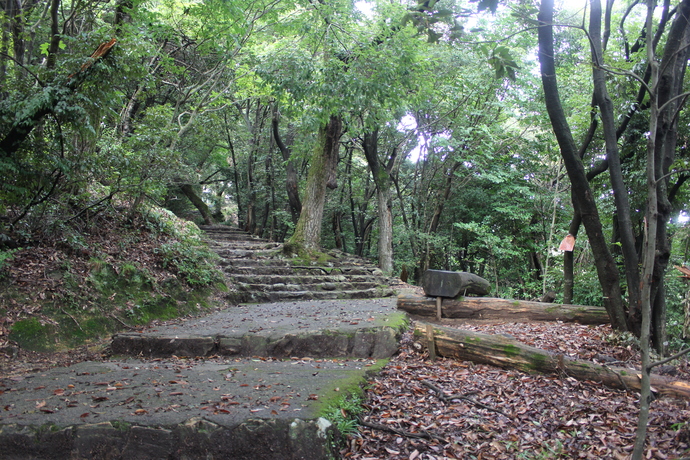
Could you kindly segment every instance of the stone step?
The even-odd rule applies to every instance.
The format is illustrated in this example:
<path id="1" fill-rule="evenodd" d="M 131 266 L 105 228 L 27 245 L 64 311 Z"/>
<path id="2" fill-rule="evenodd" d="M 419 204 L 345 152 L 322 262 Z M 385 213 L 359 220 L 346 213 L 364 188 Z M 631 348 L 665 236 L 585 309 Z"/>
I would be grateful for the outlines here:
<path id="1" fill-rule="evenodd" d="M 406 315 L 396 310 L 396 299 L 375 298 L 359 300 L 341 300 L 280 302 L 230 307 L 205 316 L 153 327 L 148 330 L 118 334 L 113 338 L 112 350 L 115 355 L 158 357 L 181 356 L 193 357 L 210 356 L 251 356 L 282 358 L 291 357 L 319 357 L 388 358 L 397 350 L 397 339 L 406 328 Z"/>
<path id="2" fill-rule="evenodd" d="M 271 291 L 267 292 L 257 291 L 250 291 L 246 292 L 236 291 L 230 293 L 225 297 L 231 302 L 238 303 L 257 303 L 278 302 L 282 301 L 286 302 L 308 300 L 335 300 L 358 299 L 371 299 L 385 297 L 389 297 L 395 295 L 394 290 L 385 286 L 365 290 L 311 291 Z"/>
<path id="3" fill-rule="evenodd" d="M 250 233 L 240 229 L 227 226 L 220 225 L 210 226 L 202 225 L 198 227 L 207 234 L 218 235 L 244 235 L 248 237 L 252 237 Z"/>
<path id="4" fill-rule="evenodd" d="M 328 282 L 305 284 L 295 284 L 287 282 L 283 282 L 270 284 L 248 283 L 235 283 L 235 288 L 241 292 L 263 292 L 286 291 L 292 292 L 309 291 L 318 292 L 322 291 L 335 292 L 343 291 L 366 290 L 376 288 L 382 284 L 378 282 L 356 282 L 343 281 L 339 282 Z"/>
<path id="5" fill-rule="evenodd" d="M 382 278 L 370 275 L 352 275 L 334 274 L 328 275 L 316 274 L 311 271 L 310 273 L 301 275 L 293 274 L 288 275 L 272 274 L 268 274 L 262 275 L 253 273 L 243 274 L 234 273 L 230 275 L 236 283 L 253 284 L 274 285 L 280 283 L 301 284 L 338 283 L 348 282 L 349 283 L 373 283 L 380 284 Z"/>
<path id="6" fill-rule="evenodd" d="M 241 249 L 246 250 L 255 249 L 259 250 L 272 249 L 276 251 L 282 246 L 282 243 L 263 241 L 239 241 L 219 242 L 215 240 L 211 240 L 208 245 L 214 250 L 230 249 L 228 250 Z"/>
<path id="7" fill-rule="evenodd" d="M 273 248 L 258 247 L 256 248 L 225 248 L 217 248 L 213 250 L 221 257 L 232 260 L 233 259 L 256 258 L 270 258 L 274 256 L 277 250 Z"/>
<path id="8" fill-rule="evenodd" d="M 339 275 L 352 276 L 372 276 L 381 277 L 376 268 L 344 267 L 284 267 L 266 265 L 262 266 L 238 266 L 226 265 L 223 269 L 227 276 L 232 277 L 236 275 L 278 275 L 288 277 L 292 275 L 299 276 L 335 276 Z M 388 278 L 382 278 L 387 282 Z"/>
<path id="9" fill-rule="evenodd" d="M 264 242 L 268 242 L 268 240 L 257 237 L 254 237 L 248 234 L 232 234 L 228 233 L 228 234 L 207 235 L 210 239 L 216 241 L 221 242 L 227 242 L 227 243 L 247 241 Z"/>

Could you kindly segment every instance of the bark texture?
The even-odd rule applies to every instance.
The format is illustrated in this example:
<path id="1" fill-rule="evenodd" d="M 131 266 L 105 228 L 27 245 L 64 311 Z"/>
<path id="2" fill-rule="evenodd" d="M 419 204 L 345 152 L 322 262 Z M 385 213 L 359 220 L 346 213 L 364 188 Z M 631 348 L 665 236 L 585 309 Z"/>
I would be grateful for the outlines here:
<path id="1" fill-rule="evenodd" d="M 529 373 L 556 373 L 581 380 L 591 380 L 612 388 L 636 391 L 640 390 L 640 371 L 634 369 L 614 368 L 555 354 L 526 345 L 509 338 L 439 326 L 433 326 L 435 353 L 440 356 L 518 370 Z M 690 400 L 690 382 L 674 379 L 652 374 L 651 383 L 659 395 L 686 400 Z M 415 335 L 426 339 L 427 327 L 426 323 L 416 323 Z"/>
<path id="2" fill-rule="evenodd" d="M 628 330 L 626 317 L 627 313 L 624 306 L 617 267 L 608 247 L 595 201 L 573 138 L 561 104 L 556 75 L 553 40 L 553 0 L 546 0 L 541 3 L 538 34 L 540 66 L 546 106 L 554 133 L 557 139 L 568 175 L 572 185 L 572 201 L 579 211 L 594 254 L 598 278 L 603 291 L 604 303 L 611 319 L 612 326 L 619 330 Z"/>
<path id="3" fill-rule="evenodd" d="M 442 299 L 442 317 L 448 318 L 494 320 L 518 322 L 529 321 L 554 321 L 575 322 L 583 324 L 604 324 L 609 323 L 609 318 L 605 309 L 601 307 L 557 304 L 526 301 L 515 301 L 497 298 L 475 297 L 466 297 L 458 300 L 448 299 Z M 397 308 L 411 314 L 431 317 L 436 315 L 436 298 L 417 295 L 400 294 L 397 300 Z"/>
<path id="4" fill-rule="evenodd" d="M 590 14 L 590 35 L 592 39 L 593 77 L 595 99 L 600 111 L 611 183 L 614 194 L 615 205 L 628 289 L 628 326 L 636 335 L 640 335 L 641 315 L 641 308 L 639 266 L 639 260 L 636 248 L 628 196 L 628 189 L 623 179 L 614 114 L 614 107 L 606 86 L 606 74 L 602 66 L 604 62 L 602 36 L 602 12 L 600 0 L 592 0 Z"/>
<path id="5" fill-rule="evenodd" d="M 393 271 L 393 228 L 392 205 L 392 181 L 390 175 L 391 168 L 396 161 L 397 155 L 397 149 L 395 149 L 389 159 L 387 166 L 382 165 L 379 159 L 378 152 L 378 129 L 365 134 L 362 142 L 364 153 L 373 176 L 377 189 L 377 197 L 379 228 L 378 254 L 379 262 L 379 266 L 386 275 L 391 275 Z"/>
<path id="6" fill-rule="evenodd" d="M 320 246 L 321 233 L 326 192 L 326 188 L 335 186 L 335 168 L 337 164 L 339 141 L 342 131 L 342 122 L 340 118 L 332 116 L 327 124 L 320 128 L 315 148 L 311 158 L 311 162 L 308 174 L 305 195 L 300 216 L 293 235 L 283 247 L 286 252 L 298 253 L 304 250 L 311 251 L 318 250 Z"/>

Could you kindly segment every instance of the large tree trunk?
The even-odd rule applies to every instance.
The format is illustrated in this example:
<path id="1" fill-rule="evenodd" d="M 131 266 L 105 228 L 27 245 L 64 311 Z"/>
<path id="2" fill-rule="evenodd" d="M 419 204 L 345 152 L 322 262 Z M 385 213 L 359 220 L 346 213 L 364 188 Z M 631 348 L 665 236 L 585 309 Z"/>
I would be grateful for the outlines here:
<path id="1" fill-rule="evenodd" d="M 556 75 L 553 41 L 553 0 L 543 0 L 539 15 L 540 26 L 538 30 L 539 42 L 539 56 L 546 106 L 572 186 L 572 201 L 580 212 L 594 254 L 598 277 L 603 290 L 604 304 L 610 316 L 612 325 L 616 329 L 624 331 L 628 329 L 625 308 L 623 302 L 617 267 L 608 247 L 603 232 L 595 200 L 586 177 L 583 165 L 576 149 L 572 134 L 561 105 Z"/>
<path id="2" fill-rule="evenodd" d="M 601 307 L 570 305 L 481 297 L 465 297 L 458 300 L 447 298 L 442 299 L 442 318 L 496 320 L 516 322 L 535 321 L 554 321 L 577 322 L 583 324 L 608 324 L 610 320 L 605 309 Z M 397 301 L 397 308 L 412 314 L 422 316 L 436 316 L 436 298 L 417 295 L 400 294 Z"/>
<path id="3" fill-rule="evenodd" d="M 581 380 L 590 380 L 616 389 L 640 391 L 640 371 L 633 369 L 614 368 L 585 361 L 574 359 L 529 346 L 503 336 L 486 334 L 446 327 L 433 326 L 435 351 L 436 355 L 500 367 L 515 369 L 529 373 L 553 373 L 562 374 Z M 690 382 L 653 375 L 651 379 L 652 385 L 660 395 L 690 400 Z M 423 323 L 416 323 L 416 336 L 427 337 L 427 325 Z"/>
<path id="4" fill-rule="evenodd" d="M 312 157 L 307 179 L 306 191 L 301 213 L 293 234 L 284 247 L 285 253 L 300 253 L 304 251 L 313 251 L 319 249 L 326 192 L 326 187 L 334 187 L 335 171 L 337 163 L 339 144 L 342 128 L 342 122 L 339 117 L 331 116 L 330 121 L 319 129 L 318 137 Z"/>

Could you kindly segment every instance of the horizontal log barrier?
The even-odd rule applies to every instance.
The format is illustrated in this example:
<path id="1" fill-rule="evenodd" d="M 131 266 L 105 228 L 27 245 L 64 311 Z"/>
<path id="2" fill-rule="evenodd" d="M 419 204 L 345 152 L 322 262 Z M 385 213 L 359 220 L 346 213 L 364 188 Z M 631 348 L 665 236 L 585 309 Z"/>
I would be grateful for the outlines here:
<path id="1" fill-rule="evenodd" d="M 561 374 L 581 380 L 587 380 L 597 382 L 611 388 L 636 391 L 640 391 L 640 370 L 610 367 L 557 354 L 526 345 L 504 336 L 487 334 L 434 325 L 433 330 L 434 347 L 436 355 L 500 367 L 514 369 L 529 373 Z M 670 378 L 651 374 L 651 384 L 654 392 L 661 395 L 690 401 L 690 382 Z M 423 340 L 429 348 L 427 338 L 427 323 L 417 322 L 415 326 L 415 336 Z"/>
<path id="2" fill-rule="evenodd" d="M 484 297 L 466 297 L 459 299 L 442 298 L 442 317 L 448 318 L 498 320 L 519 322 L 524 321 L 553 321 L 576 322 L 583 324 L 603 324 L 610 323 L 609 316 L 603 307 L 558 304 Z M 400 294 L 397 300 L 397 308 L 412 314 L 422 316 L 436 316 L 436 298 L 410 294 Z"/>

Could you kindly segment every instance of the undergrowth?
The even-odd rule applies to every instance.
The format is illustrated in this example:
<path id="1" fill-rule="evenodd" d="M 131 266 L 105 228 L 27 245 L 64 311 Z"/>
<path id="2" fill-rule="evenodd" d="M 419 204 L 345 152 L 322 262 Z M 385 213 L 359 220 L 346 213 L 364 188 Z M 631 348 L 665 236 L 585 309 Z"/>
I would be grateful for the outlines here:
<path id="1" fill-rule="evenodd" d="M 322 416 L 327 419 L 336 426 L 339 432 L 344 436 L 348 436 L 357 433 L 357 428 L 359 424 L 359 416 L 365 411 L 363 406 L 364 400 L 362 394 L 355 392 L 343 395 L 329 403 L 323 410 Z"/>
<path id="2" fill-rule="evenodd" d="M 137 327 L 158 319 L 169 319 L 197 312 L 211 304 L 212 293 L 225 289 L 223 277 L 216 267 L 216 256 L 203 241 L 201 231 L 193 224 L 177 218 L 166 210 L 154 208 L 133 216 L 121 209 L 111 208 L 90 219 L 56 225 L 52 233 L 27 242 L 22 248 L 14 251 L 3 251 L 0 255 L 0 318 L 0 347 L 12 344 L 32 351 L 49 351 L 67 349 L 107 337 L 116 332 Z"/>

